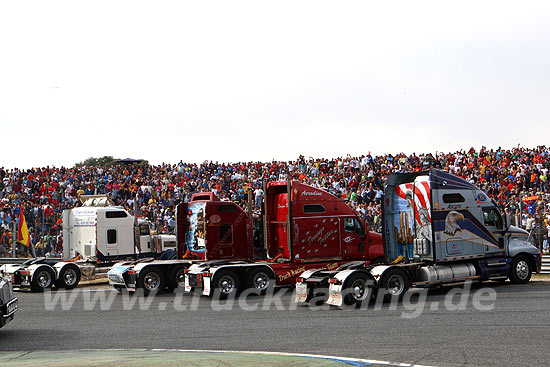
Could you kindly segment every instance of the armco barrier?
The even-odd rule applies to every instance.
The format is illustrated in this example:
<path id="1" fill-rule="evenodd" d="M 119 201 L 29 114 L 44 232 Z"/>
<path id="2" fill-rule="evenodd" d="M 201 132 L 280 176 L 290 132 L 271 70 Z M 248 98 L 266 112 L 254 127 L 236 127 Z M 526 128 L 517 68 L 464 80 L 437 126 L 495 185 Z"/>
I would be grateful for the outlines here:
<path id="1" fill-rule="evenodd" d="M 541 273 L 544 274 L 550 274 L 550 255 L 543 255 L 542 260 L 542 266 Z"/>

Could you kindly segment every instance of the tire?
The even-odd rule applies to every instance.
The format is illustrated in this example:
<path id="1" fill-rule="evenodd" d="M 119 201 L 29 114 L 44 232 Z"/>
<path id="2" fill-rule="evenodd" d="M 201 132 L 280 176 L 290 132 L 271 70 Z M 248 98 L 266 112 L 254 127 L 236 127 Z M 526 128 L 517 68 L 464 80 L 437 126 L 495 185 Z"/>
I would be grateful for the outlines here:
<path id="1" fill-rule="evenodd" d="M 367 305 L 370 302 L 374 289 L 372 285 L 373 284 L 372 279 L 365 274 L 359 273 L 350 276 L 346 281 L 344 290 L 345 294 L 344 299 L 344 304 L 349 305 L 361 305 L 364 301 Z"/>
<path id="2" fill-rule="evenodd" d="M 514 257 L 511 264 L 509 278 L 512 283 L 517 284 L 524 284 L 528 283 L 531 277 L 532 273 L 532 264 L 528 256 L 524 255 L 518 255 Z"/>
<path id="3" fill-rule="evenodd" d="M 81 274 L 80 269 L 76 266 L 69 265 L 64 267 L 61 271 L 58 278 L 55 282 L 56 287 L 58 288 L 73 289 L 78 285 L 81 278 Z"/>
<path id="4" fill-rule="evenodd" d="M 396 296 L 401 301 L 404 295 L 410 287 L 410 281 L 408 276 L 403 270 L 396 268 L 389 268 L 383 275 L 381 282 L 380 290 L 385 292 L 384 296 L 386 300 L 390 300 Z"/>
<path id="5" fill-rule="evenodd" d="M 170 274 L 168 281 L 168 287 L 172 289 L 178 288 L 179 287 L 183 288 L 185 279 L 184 272 L 189 267 L 187 266 L 175 266 L 177 267 L 173 268 Z"/>
<path id="6" fill-rule="evenodd" d="M 118 285 L 113 285 L 114 290 L 119 293 L 122 293 L 122 289 L 125 287 Z"/>
<path id="7" fill-rule="evenodd" d="M 215 292 L 219 293 L 220 298 L 225 298 L 229 296 L 233 296 L 237 294 L 240 290 L 240 281 L 236 273 L 230 270 L 225 270 L 223 269 L 216 272 L 214 280 L 212 286 Z"/>
<path id="8" fill-rule="evenodd" d="M 34 272 L 31 283 L 31 290 L 34 292 L 40 292 L 47 288 L 51 288 L 54 283 L 54 279 L 55 279 L 53 270 L 47 267 L 40 267 Z"/>
<path id="9" fill-rule="evenodd" d="M 159 268 L 155 267 L 146 268 L 140 272 L 138 284 L 141 289 L 142 289 L 145 296 L 149 295 L 151 293 L 157 293 L 164 289 L 166 285 L 165 277 L 163 273 Z"/>
<path id="10" fill-rule="evenodd" d="M 247 284 L 246 288 L 251 290 L 252 294 L 265 295 L 269 289 L 273 288 L 274 284 L 274 278 L 270 277 L 270 272 L 264 268 L 251 270 L 247 275 Z"/>

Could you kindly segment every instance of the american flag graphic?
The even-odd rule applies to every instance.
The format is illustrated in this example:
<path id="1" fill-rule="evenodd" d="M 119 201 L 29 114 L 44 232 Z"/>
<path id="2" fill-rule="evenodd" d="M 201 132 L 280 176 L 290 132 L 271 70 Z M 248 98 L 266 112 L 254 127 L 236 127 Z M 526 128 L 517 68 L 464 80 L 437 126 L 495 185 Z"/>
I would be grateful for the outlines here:
<path id="1" fill-rule="evenodd" d="M 414 210 L 415 220 L 419 227 L 429 224 L 431 220 L 430 213 L 430 191 L 429 176 L 418 176 L 414 182 L 401 184 L 395 187 L 395 192 L 398 196 L 407 201 L 407 205 Z"/>

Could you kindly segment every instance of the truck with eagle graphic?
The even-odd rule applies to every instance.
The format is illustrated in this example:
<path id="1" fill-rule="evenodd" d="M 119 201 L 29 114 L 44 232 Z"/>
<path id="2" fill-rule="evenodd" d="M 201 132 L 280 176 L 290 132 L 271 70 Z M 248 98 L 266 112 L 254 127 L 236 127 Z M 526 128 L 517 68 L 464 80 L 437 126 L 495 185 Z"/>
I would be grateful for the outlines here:
<path id="1" fill-rule="evenodd" d="M 125 287 L 131 291 L 142 288 L 144 293 L 181 287 L 187 292 L 196 291 L 203 295 L 209 296 L 219 293 L 220 297 L 230 296 L 247 289 L 260 294 L 264 293 L 274 286 L 294 285 L 298 275 L 309 269 L 335 269 L 343 264 L 353 260 L 369 264 L 373 261 L 383 262 L 384 254 L 381 234 L 371 232 L 355 211 L 342 200 L 321 189 L 294 181 L 268 182 L 263 189 L 265 193 L 262 212 L 253 213 L 250 196 L 248 212 L 235 203 L 220 200 L 212 193 L 198 193 L 193 195 L 190 202 L 179 206 L 177 210 L 177 227 L 178 259 L 120 263 L 114 266 L 109 273 L 109 280 L 112 286 L 118 289 Z"/>
<path id="2" fill-rule="evenodd" d="M 432 287 L 447 283 L 470 281 L 504 281 L 508 279 L 514 284 L 528 283 L 533 272 L 540 272 L 541 254 L 529 239 L 528 232 L 511 225 L 509 216 L 501 214 L 496 204 L 484 192 L 465 180 L 441 170 L 431 169 L 424 172 L 392 174 L 388 176 L 384 191 L 382 210 L 383 219 L 384 265 L 366 266 L 362 263 L 348 263 L 336 271 L 316 270 L 305 271 L 297 279 L 296 302 L 301 303 L 309 302 L 317 292 L 318 284 L 328 285 L 328 304 L 338 306 L 368 302 L 374 293 L 382 291 L 389 298 L 394 297 L 401 298 L 410 287 Z"/>

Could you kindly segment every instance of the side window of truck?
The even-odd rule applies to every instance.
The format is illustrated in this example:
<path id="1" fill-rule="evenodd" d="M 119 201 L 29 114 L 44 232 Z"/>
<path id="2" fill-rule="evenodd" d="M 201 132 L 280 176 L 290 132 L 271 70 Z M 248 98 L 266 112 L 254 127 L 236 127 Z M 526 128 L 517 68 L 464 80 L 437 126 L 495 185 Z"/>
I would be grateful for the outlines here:
<path id="1" fill-rule="evenodd" d="M 492 207 L 490 208 L 483 208 L 483 214 L 484 224 L 487 226 L 493 226 L 497 228 L 498 229 L 503 229 L 503 223 L 502 218 L 500 214 L 496 208 Z"/>
<path id="2" fill-rule="evenodd" d="M 465 202 L 465 198 L 459 193 L 452 193 L 450 194 L 443 194 L 443 196 L 442 198 L 444 203 L 460 203 Z"/>
<path id="3" fill-rule="evenodd" d="M 347 232 L 355 232 L 354 219 L 353 217 L 346 217 L 348 218 L 344 218 L 344 230 Z"/>
<path id="4" fill-rule="evenodd" d="M 146 224 L 142 224 L 144 225 L 140 225 L 140 235 L 150 235 L 150 230 L 148 225 Z"/>
<path id="5" fill-rule="evenodd" d="M 107 243 L 110 244 L 115 244 L 117 241 L 117 234 L 116 229 L 108 229 L 107 232 Z"/>
<path id="6" fill-rule="evenodd" d="M 127 217 L 127 213 L 124 211 L 108 211 L 106 212 L 105 213 L 105 217 L 110 219 L 115 218 L 125 218 Z"/>
<path id="7" fill-rule="evenodd" d="M 226 245 L 230 245 L 233 243 L 232 234 L 232 226 L 228 224 L 223 224 L 219 226 L 219 236 L 220 244 Z"/>
<path id="8" fill-rule="evenodd" d="M 324 207 L 322 205 L 318 204 L 305 204 L 304 203 L 303 208 L 304 213 L 323 213 L 326 211 Z"/>

